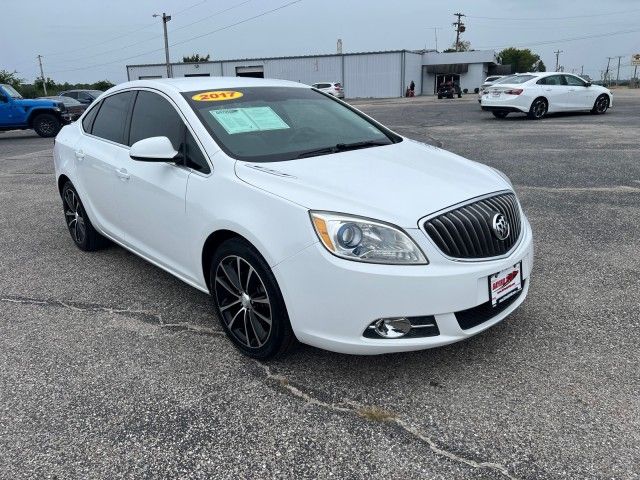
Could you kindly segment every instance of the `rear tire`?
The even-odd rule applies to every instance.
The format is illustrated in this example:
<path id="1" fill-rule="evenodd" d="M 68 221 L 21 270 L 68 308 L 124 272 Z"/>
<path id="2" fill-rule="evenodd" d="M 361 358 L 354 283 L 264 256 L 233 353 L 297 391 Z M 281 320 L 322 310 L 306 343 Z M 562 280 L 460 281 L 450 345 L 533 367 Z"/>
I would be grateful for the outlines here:
<path id="1" fill-rule="evenodd" d="M 63 187 L 62 194 L 63 206 L 66 224 L 72 239 L 78 248 L 84 251 L 96 251 L 108 245 L 109 241 L 95 230 L 89 218 L 75 189 L 70 181 L 67 181 Z"/>
<path id="2" fill-rule="evenodd" d="M 503 119 L 506 118 L 509 113 L 510 112 L 502 111 L 493 111 L 492 113 L 494 116 L 495 117 L 499 119 Z"/>
<path id="3" fill-rule="evenodd" d="M 220 245 L 212 259 L 209 272 L 210 288 L 214 301 L 216 312 L 224 331 L 232 342 L 241 352 L 250 357 L 261 360 L 282 356 L 295 344 L 296 339 L 291 327 L 285 303 L 275 277 L 267 263 L 252 245 L 240 238 L 231 238 Z"/>
<path id="4" fill-rule="evenodd" d="M 533 102 L 527 115 L 529 119 L 539 120 L 543 118 L 547 114 L 548 108 L 548 104 L 545 98 L 536 98 Z"/>
<path id="5" fill-rule="evenodd" d="M 601 94 L 603 95 L 598 96 L 590 113 L 597 114 L 605 114 L 609 106 L 609 97 L 605 94 Z"/>
<path id="6" fill-rule="evenodd" d="M 58 118 L 53 115 L 49 114 L 38 114 L 33 120 L 33 127 L 35 131 L 40 137 L 47 138 L 55 137 L 61 129 L 61 123 Z"/>

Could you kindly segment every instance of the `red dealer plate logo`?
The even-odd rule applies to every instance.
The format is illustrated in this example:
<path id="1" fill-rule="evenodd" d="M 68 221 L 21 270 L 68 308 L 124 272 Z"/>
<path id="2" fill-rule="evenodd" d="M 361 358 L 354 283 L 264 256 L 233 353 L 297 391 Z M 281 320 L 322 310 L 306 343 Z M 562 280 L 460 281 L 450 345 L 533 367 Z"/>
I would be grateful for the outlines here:
<path id="1" fill-rule="evenodd" d="M 509 268 L 489 276 L 489 289 L 492 305 L 495 306 L 511 297 L 512 296 L 522 289 L 522 266 L 520 261 L 519 263 Z"/>

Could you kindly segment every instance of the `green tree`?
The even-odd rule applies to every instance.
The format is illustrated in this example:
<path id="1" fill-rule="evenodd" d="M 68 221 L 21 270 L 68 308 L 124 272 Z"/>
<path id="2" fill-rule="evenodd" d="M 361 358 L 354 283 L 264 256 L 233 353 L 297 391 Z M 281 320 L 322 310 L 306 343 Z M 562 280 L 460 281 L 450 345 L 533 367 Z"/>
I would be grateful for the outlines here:
<path id="1" fill-rule="evenodd" d="M 456 46 L 455 42 L 453 43 L 451 47 L 443 51 L 443 53 L 447 53 L 459 51 L 460 52 L 471 51 L 471 45 L 470 41 L 462 40 L 460 40 L 458 44 L 458 48 L 456 51 Z"/>
<path id="2" fill-rule="evenodd" d="M 105 91 L 114 86 L 116 85 L 107 80 L 102 80 L 91 84 L 91 89 L 100 90 Z"/>
<path id="3" fill-rule="evenodd" d="M 199 56 L 201 55 L 196 53 L 190 56 L 183 56 L 183 62 L 186 63 L 194 63 L 205 62 L 209 61 L 210 57 L 210 53 L 205 56 Z"/>
<path id="4" fill-rule="evenodd" d="M 547 70 L 539 55 L 534 53 L 529 49 L 520 49 L 511 47 L 503 50 L 498 54 L 498 61 L 504 65 L 511 65 L 514 73 L 531 72 L 543 72 Z"/>
<path id="5" fill-rule="evenodd" d="M 0 83 L 10 85 L 17 90 L 24 81 L 23 79 L 18 77 L 16 71 L 11 72 L 4 70 L 0 70 Z"/>

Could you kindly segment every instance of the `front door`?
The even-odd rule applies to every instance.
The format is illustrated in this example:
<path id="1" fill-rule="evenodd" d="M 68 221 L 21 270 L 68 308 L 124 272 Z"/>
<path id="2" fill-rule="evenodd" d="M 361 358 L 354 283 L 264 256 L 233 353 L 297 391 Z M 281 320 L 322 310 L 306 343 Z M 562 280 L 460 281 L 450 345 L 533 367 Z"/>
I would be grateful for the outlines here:
<path id="1" fill-rule="evenodd" d="M 176 162 L 150 162 L 128 159 L 126 169 L 129 176 L 126 182 L 126 189 L 124 195 L 121 221 L 127 232 L 126 242 L 129 247 L 165 267 L 177 273 L 188 276 L 185 272 L 188 257 L 185 209 L 185 200 L 188 178 L 191 172 L 179 158 Z M 187 132 L 185 124 L 172 101 L 160 94 L 141 89 L 137 93 L 130 124 L 129 145 L 146 138 L 161 136 L 167 137 L 177 151 L 184 152 L 185 136 Z"/>

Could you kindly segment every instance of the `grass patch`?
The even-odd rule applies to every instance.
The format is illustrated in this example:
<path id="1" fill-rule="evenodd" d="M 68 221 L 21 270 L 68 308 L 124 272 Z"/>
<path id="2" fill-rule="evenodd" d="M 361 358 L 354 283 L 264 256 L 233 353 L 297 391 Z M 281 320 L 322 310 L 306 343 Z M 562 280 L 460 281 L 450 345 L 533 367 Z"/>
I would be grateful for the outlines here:
<path id="1" fill-rule="evenodd" d="M 358 415 L 370 421 L 385 422 L 390 421 L 396 418 L 395 414 L 391 412 L 376 406 L 366 406 L 368 407 L 363 407 L 357 410 Z"/>

